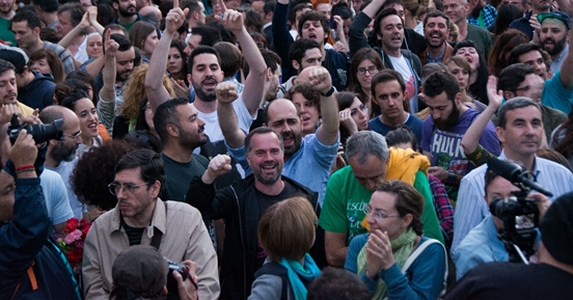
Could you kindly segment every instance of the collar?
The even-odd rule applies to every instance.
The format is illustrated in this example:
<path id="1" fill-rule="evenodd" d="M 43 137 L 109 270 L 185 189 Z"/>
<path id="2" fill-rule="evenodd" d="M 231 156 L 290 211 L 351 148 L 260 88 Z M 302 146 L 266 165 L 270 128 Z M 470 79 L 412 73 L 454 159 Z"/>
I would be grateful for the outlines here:
<path id="1" fill-rule="evenodd" d="M 531 172 L 534 176 L 534 181 L 537 182 L 537 179 L 541 172 L 537 163 L 538 163 L 536 155 L 534 155 L 534 165 L 533 172 Z M 501 160 L 509 160 L 505 154 L 505 153 L 503 149 L 499 157 L 497 157 Z"/>
<path id="2" fill-rule="evenodd" d="M 441 53 L 438 57 L 432 57 L 427 49 L 429 48 L 426 48 L 426 55 L 427 59 L 425 60 L 429 63 L 434 62 L 441 62 L 443 59 L 445 52 L 447 48 L 447 41 L 444 41 L 444 44 L 443 49 Z"/>
<path id="3" fill-rule="evenodd" d="M 156 200 L 156 204 L 152 218 L 147 227 L 146 234 L 150 240 L 153 236 L 154 230 L 152 229 L 156 228 L 164 234 L 166 233 L 166 214 L 164 202 L 158 197 Z M 112 211 L 112 216 L 110 224 L 110 230 L 113 234 L 114 231 L 121 231 L 121 213 L 118 204 Z"/>

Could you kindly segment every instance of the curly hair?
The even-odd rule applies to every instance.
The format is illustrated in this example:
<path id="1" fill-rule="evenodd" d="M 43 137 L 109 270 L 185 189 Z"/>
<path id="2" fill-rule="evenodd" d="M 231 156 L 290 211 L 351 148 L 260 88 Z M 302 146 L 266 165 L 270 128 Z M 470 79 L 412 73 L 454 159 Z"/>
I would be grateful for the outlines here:
<path id="1" fill-rule="evenodd" d="M 510 52 L 517 46 L 529 42 L 529 38 L 522 32 L 516 29 L 508 29 L 508 30 L 500 34 L 497 38 L 490 51 L 490 54 L 488 58 L 488 66 L 490 71 L 493 75 L 498 76 L 505 67 L 510 66 L 507 58 Z"/>
<path id="2" fill-rule="evenodd" d="M 569 114 L 568 118 L 555 133 L 554 137 L 559 137 L 559 135 L 564 134 L 564 138 L 554 146 L 555 150 L 560 153 L 568 159 L 573 158 L 573 109 Z"/>
<path id="3" fill-rule="evenodd" d="M 127 153 L 136 149 L 133 145 L 121 140 L 114 140 L 105 143 L 100 147 L 93 147 L 79 159 L 71 177 L 72 188 L 80 201 L 88 205 L 96 206 L 103 210 L 109 210 L 115 207 L 117 203 L 117 198 L 109 192 L 107 185 L 113 181 L 115 177 L 115 166 L 120 159 Z"/>
<path id="4" fill-rule="evenodd" d="M 122 109 L 121 116 L 129 120 L 137 118 L 142 100 L 146 95 L 146 91 L 144 86 L 145 78 L 149 65 L 144 64 L 135 68 L 125 86 L 123 95 L 124 97 L 124 102 Z M 176 97 L 170 80 L 164 74 L 163 79 L 163 84 L 171 98 Z"/>

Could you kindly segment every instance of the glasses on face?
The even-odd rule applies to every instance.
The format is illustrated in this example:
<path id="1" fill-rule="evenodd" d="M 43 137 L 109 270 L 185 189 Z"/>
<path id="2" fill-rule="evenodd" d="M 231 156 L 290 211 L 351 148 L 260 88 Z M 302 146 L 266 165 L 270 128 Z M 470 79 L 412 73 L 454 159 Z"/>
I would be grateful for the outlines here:
<path id="1" fill-rule="evenodd" d="M 351 115 L 352 117 L 356 115 L 357 112 L 358 114 L 358 110 L 359 110 L 363 112 L 368 112 L 368 108 L 365 104 L 361 104 L 358 109 L 351 109 Z"/>
<path id="2" fill-rule="evenodd" d="M 61 139 L 59 140 L 66 140 L 65 136 L 66 137 L 72 138 L 75 141 L 77 141 L 80 137 L 82 133 L 80 130 L 78 133 L 74 135 L 64 134 L 63 134 Z"/>
<path id="3" fill-rule="evenodd" d="M 123 192 L 126 193 L 131 194 L 135 192 L 139 187 L 146 185 L 146 183 L 140 185 L 136 185 L 131 183 L 121 184 L 117 182 L 113 182 L 108 185 L 109 190 L 112 195 L 116 195 L 119 193 L 120 189 L 123 189 Z"/>
<path id="4" fill-rule="evenodd" d="M 385 214 L 378 211 L 373 211 L 371 206 L 369 205 L 368 204 L 365 208 L 364 213 L 365 211 L 366 216 L 370 215 L 370 213 L 373 213 L 375 218 L 375 219 L 380 220 L 385 219 L 391 217 L 398 217 L 401 215 L 397 214 Z"/>
<path id="5" fill-rule="evenodd" d="M 362 76 L 366 74 L 367 70 L 368 71 L 370 75 L 374 75 L 378 73 L 378 68 L 375 66 L 371 66 L 367 68 L 358 68 L 357 70 L 357 74 Z"/>

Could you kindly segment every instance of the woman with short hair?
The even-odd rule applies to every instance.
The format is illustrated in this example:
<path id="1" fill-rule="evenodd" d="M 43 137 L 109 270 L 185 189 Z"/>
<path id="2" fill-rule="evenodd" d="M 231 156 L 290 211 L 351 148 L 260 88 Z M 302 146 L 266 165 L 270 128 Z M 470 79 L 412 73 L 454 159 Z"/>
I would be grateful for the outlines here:
<path id="1" fill-rule="evenodd" d="M 402 181 L 394 180 L 384 182 L 373 194 L 369 204 L 366 208 L 366 220 L 370 233 L 357 236 L 350 242 L 344 268 L 359 275 L 361 279 L 368 287 L 374 299 L 381 299 L 386 297 L 390 299 L 437 299 L 443 288 L 447 268 L 445 247 L 439 242 L 423 236 L 423 225 L 421 221 L 424 205 L 424 200 L 421 194 L 411 185 Z"/>

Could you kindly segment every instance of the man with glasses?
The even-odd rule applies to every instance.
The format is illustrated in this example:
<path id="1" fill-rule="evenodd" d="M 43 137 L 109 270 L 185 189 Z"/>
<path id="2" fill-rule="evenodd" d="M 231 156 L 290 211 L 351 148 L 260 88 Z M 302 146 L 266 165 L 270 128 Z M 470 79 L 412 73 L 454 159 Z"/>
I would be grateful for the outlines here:
<path id="1" fill-rule="evenodd" d="M 109 186 L 110 192 L 117 196 L 118 204 L 114 209 L 96 219 L 89 232 L 85 242 L 82 271 L 84 282 L 84 291 L 87 299 L 108 298 L 112 287 L 112 263 L 121 251 L 133 245 L 151 245 L 159 249 L 163 256 L 175 262 L 190 260 L 196 264 L 199 299 L 217 299 L 219 295 L 219 285 L 216 254 L 200 214 L 196 209 L 187 204 L 174 201 L 162 201 L 158 196 L 165 180 L 165 173 L 160 156 L 151 150 L 141 149 L 126 154 L 116 165 L 114 181 Z"/>
<path id="2" fill-rule="evenodd" d="M 401 74 L 394 70 L 390 69 L 383 69 L 372 78 L 371 85 L 373 100 L 381 109 L 381 114 L 369 121 L 369 125 L 370 129 L 384 136 L 390 131 L 401 125 L 408 126 L 416 136 L 417 141 L 421 141 L 422 137 L 422 131 L 423 121 L 408 112 L 409 110 L 408 92 Z M 360 73 L 360 69 L 357 71 Z"/>
<path id="3" fill-rule="evenodd" d="M 78 160 L 76 153 L 78 146 L 82 143 L 80 125 L 77 115 L 69 109 L 61 106 L 49 106 L 42 111 L 39 117 L 44 124 L 50 124 L 59 119 L 63 119 L 63 123 L 60 128 L 63 132 L 61 140 L 49 140 L 46 156 L 45 167 L 50 170 L 54 171 L 59 174 L 64 182 L 67 192 L 68 199 L 75 218 L 81 220 L 87 212 L 87 206 L 79 201 L 72 189 L 70 177 L 74 170 Z"/>
<path id="4" fill-rule="evenodd" d="M 367 232 L 364 220 L 366 215 L 365 210 L 373 193 L 380 184 L 387 180 L 399 179 L 412 184 L 417 191 L 424 196 L 425 201 L 424 212 L 421 219 L 424 226 L 424 235 L 439 240 L 443 242 L 438 220 L 432 201 L 432 197 L 428 179 L 423 170 L 428 167 L 429 163 L 426 158 L 412 151 L 397 149 L 388 149 L 385 138 L 374 131 L 367 130 L 356 133 L 348 138 L 346 145 L 346 155 L 349 165 L 332 174 L 328 180 L 322 213 L 319 218 L 319 224 L 325 231 L 325 248 L 328 264 L 334 267 L 343 267 L 346 257 L 350 241 L 356 236 Z"/>

